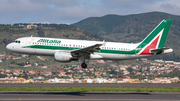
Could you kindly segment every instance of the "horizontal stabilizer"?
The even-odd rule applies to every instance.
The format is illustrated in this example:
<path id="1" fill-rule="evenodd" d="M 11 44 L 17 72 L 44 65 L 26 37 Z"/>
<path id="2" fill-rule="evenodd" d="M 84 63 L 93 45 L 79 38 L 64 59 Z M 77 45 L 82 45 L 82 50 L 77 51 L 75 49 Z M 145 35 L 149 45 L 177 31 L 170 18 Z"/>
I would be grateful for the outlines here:
<path id="1" fill-rule="evenodd" d="M 150 49 L 150 52 L 154 54 L 152 55 L 157 55 L 163 53 L 164 53 L 164 54 L 173 52 L 173 49 L 169 48 L 161 48 L 157 49 Z"/>

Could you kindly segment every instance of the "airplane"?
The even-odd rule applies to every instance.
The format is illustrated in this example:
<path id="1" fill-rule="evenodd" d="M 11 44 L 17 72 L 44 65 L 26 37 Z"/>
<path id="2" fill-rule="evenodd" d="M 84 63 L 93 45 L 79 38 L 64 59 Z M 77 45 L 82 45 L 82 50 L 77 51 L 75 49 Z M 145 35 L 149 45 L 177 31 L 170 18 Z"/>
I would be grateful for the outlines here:
<path id="1" fill-rule="evenodd" d="M 173 20 L 169 20 L 163 19 L 156 28 L 153 29 L 145 39 L 138 43 L 123 43 L 115 42 L 95 41 L 82 40 L 68 39 L 51 38 L 39 37 L 32 37 L 34 36 L 28 37 L 24 37 L 16 39 L 14 42 L 10 43 L 6 46 L 7 49 L 13 52 L 24 54 L 35 55 L 50 56 L 54 56 L 55 61 L 62 62 L 69 62 L 79 60 L 82 62 L 81 67 L 83 68 L 87 68 L 87 63 L 86 65 L 85 60 L 93 59 L 112 60 L 124 60 L 142 58 L 171 53 L 173 52 L 173 49 L 164 46 L 172 21 Z"/>

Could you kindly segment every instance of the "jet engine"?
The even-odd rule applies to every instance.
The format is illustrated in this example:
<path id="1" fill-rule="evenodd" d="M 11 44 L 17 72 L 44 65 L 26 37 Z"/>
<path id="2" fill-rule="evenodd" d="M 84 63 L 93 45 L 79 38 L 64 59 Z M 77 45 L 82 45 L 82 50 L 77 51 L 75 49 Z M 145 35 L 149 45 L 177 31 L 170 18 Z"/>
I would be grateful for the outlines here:
<path id="1" fill-rule="evenodd" d="M 54 53 L 54 58 L 56 61 L 63 62 L 70 62 L 73 58 L 71 54 L 72 53 L 66 52 L 62 52 L 58 51 Z"/>

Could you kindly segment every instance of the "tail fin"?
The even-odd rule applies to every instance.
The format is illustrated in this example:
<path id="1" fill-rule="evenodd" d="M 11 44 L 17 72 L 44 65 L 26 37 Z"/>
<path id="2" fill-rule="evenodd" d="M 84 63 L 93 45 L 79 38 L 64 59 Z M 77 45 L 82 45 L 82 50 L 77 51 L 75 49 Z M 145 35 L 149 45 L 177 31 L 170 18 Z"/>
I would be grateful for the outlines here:
<path id="1" fill-rule="evenodd" d="M 149 51 L 152 49 L 159 49 L 164 48 L 164 45 L 169 31 L 171 23 L 172 23 L 172 20 L 163 20 L 145 39 L 141 42 L 140 43 L 137 48 L 140 49 L 139 52 L 139 54 L 144 55 L 151 55 L 154 54 Z"/>

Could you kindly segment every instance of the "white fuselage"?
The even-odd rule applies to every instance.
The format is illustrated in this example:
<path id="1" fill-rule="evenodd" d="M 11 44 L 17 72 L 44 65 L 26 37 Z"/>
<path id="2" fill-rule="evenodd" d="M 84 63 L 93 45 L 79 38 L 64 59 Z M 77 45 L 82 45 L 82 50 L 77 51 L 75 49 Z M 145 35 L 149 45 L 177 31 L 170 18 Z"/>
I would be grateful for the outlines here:
<path id="1" fill-rule="evenodd" d="M 74 50 L 78 48 L 82 48 L 90 46 L 99 43 L 103 43 L 100 41 L 91 41 L 83 40 L 65 39 L 51 38 L 33 37 L 22 37 L 24 38 L 19 38 L 15 40 L 17 41 L 21 41 L 18 43 L 19 42 L 14 42 L 7 45 L 6 48 L 11 51 L 24 54 L 41 55 L 49 56 L 53 56 L 55 51 L 69 51 Z M 126 54 L 126 52 L 130 51 L 135 49 L 139 44 L 124 43 L 110 42 L 104 42 L 106 43 L 102 46 L 100 48 L 104 50 L 109 50 L 113 51 L 109 53 L 101 52 L 101 50 L 98 52 L 94 52 L 94 54 L 92 54 L 90 59 L 111 59 L 116 60 L 136 58 L 146 57 L 147 55 L 140 56 L 138 53 L 134 52 L 134 54 Z M 59 43 L 55 42 L 49 43 L 51 42 L 39 42 L 37 41 L 41 39 L 50 40 L 55 40 L 62 41 Z M 123 51 L 125 53 L 123 54 L 117 53 L 119 50 L 119 52 Z M 113 52 L 114 51 L 116 52 Z"/>
<path id="2" fill-rule="evenodd" d="M 140 55 L 138 49 L 136 49 L 137 47 L 140 43 L 132 44 L 134 43 L 124 43 L 110 42 L 92 41 L 83 40 L 65 39 L 52 38 L 34 37 L 23 37 L 15 40 L 15 42 L 13 42 L 7 45 L 6 48 L 11 51 L 24 54 L 36 55 L 53 56 L 56 51 L 66 52 L 70 52 L 73 50 L 80 49 L 86 47 L 91 46 L 98 43 L 104 43 L 101 47 L 100 45 L 100 50 L 92 53 L 90 54 L 90 58 L 88 59 L 103 59 L 118 60 L 122 60 L 139 58 L 152 56 L 154 55 Z M 169 51 L 172 52 L 172 50 Z M 165 52 L 168 53 L 170 52 Z"/>

